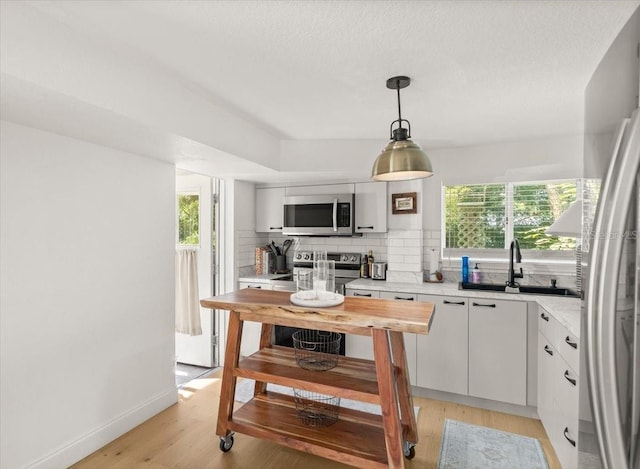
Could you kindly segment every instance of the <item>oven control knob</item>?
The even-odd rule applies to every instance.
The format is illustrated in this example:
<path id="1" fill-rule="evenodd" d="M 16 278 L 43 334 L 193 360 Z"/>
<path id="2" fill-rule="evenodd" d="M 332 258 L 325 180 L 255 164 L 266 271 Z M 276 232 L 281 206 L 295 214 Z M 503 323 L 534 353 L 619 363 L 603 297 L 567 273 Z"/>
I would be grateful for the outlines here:
<path id="1" fill-rule="evenodd" d="M 302 256 L 300 253 L 296 253 L 295 255 L 295 259 L 300 260 Z"/>
<path id="2" fill-rule="evenodd" d="M 352 263 L 353 262 L 356 262 L 357 260 L 357 256 L 353 255 L 352 255 L 350 259 Z"/>
<path id="3" fill-rule="evenodd" d="M 307 253 L 308 254 L 304 254 L 304 260 L 308 260 L 310 259 L 310 255 Z"/>
<path id="4" fill-rule="evenodd" d="M 341 261 L 346 262 L 348 260 L 348 256 L 346 255 L 342 255 L 341 257 Z"/>

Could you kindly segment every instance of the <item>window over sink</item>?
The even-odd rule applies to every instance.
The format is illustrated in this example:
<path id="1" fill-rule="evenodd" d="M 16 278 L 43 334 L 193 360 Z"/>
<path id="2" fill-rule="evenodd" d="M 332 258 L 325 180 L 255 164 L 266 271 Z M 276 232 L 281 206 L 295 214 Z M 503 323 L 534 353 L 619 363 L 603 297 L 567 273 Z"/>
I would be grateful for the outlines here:
<path id="1" fill-rule="evenodd" d="M 501 257 L 513 239 L 517 238 L 523 250 L 538 251 L 537 256 L 572 259 L 576 246 L 576 239 L 546 235 L 546 230 L 576 198 L 581 188 L 581 179 L 566 180 L 457 185 L 443 186 L 442 199 L 444 215 L 442 241 L 445 252 L 452 256 L 462 253 L 484 251 L 487 255 L 494 249 L 496 257 Z"/>

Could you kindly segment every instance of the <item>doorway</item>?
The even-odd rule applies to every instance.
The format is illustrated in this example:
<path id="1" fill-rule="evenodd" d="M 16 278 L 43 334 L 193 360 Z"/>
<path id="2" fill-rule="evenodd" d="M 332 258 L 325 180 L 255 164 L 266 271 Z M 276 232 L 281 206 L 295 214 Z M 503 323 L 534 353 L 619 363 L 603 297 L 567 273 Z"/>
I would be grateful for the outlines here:
<path id="1" fill-rule="evenodd" d="M 176 257 L 186 254 L 195 256 L 197 280 L 193 281 L 194 271 L 190 271 L 189 282 L 197 284 L 198 299 L 216 295 L 218 281 L 217 277 L 218 267 L 218 233 L 217 224 L 219 181 L 212 177 L 176 169 Z M 198 312 L 192 310 L 191 320 L 195 323 L 192 331 L 176 331 L 175 338 L 176 372 L 176 384 L 184 383 L 185 375 L 189 377 L 195 373 L 201 375 L 218 366 L 219 358 L 216 323 L 211 310 L 200 307 Z M 185 275 L 184 271 L 178 267 L 176 275 Z M 176 314 L 185 314 L 181 309 Z M 181 322 L 178 316 L 176 323 Z"/>

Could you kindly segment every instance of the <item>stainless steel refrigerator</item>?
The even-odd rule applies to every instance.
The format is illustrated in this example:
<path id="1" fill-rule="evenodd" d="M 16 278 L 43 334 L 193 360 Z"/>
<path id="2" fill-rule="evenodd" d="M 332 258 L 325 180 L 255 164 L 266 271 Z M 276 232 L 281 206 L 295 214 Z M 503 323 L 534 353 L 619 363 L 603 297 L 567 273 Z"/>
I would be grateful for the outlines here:
<path id="1" fill-rule="evenodd" d="M 587 177 L 602 178 L 595 213 L 589 213 L 589 203 L 584 204 L 587 222 L 583 235 L 585 285 L 581 321 L 581 363 L 579 396 L 580 422 L 578 441 L 578 468 L 640 469 L 639 426 L 640 422 L 640 245 L 638 238 L 640 223 L 639 169 L 640 165 L 640 112 L 638 108 L 640 36 L 640 9 L 635 12 L 603 59 L 587 87 L 585 97 L 585 172 Z"/>

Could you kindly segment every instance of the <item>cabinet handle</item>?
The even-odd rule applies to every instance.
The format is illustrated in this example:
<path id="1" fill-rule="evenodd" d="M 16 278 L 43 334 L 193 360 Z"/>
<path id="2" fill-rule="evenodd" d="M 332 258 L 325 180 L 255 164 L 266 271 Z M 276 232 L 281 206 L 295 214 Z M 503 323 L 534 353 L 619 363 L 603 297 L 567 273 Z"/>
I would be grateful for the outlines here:
<path id="1" fill-rule="evenodd" d="M 249 285 L 248 288 L 259 289 L 263 288 L 260 286 L 255 286 Z"/>
<path id="2" fill-rule="evenodd" d="M 544 351 L 548 353 L 549 355 L 553 356 L 553 350 L 550 349 L 548 345 L 545 345 L 544 347 Z"/>
<path id="3" fill-rule="evenodd" d="M 374 226 L 357 226 L 357 229 L 374 229 Z"/>
<path id="4" fill-rule="evenodd" d="M 367 297 L 371 297 L 373 295 L 370 293 L 364 294 L 355 292 L 354 291 L 353 296 Z"/>
<path id="5" fill-rule="evenodd" d="M 571 383 L 571 384 L 575 386 L 576 384 L 576 379 L 570 378 L 570 376 L 568 370 L 565 370 L 564 375 L 565 379 Z"/>
<path id="6" fill-rule="evenodd" d="M 576 445 L 576 441 L 569 438 L 568 433 L 568 427 L 565 427 L 564 431 L 563 432 L 564 436 L 574 448 Z"/>
<path id="7" fill-rule="evenodd" d="M 473 302 L 472 305 L 476 307 L 484 307 L 495 308 L 496 306 L 496 304 L 484 304 Z"/>
<path id="8" fill-rule="evenodd" d="M 395 296 L 394 299 L 397 300 L 414 301 L 414 298 L 412 297 L 403 297 Z"/>
<path id="9" fill-rule="evenodd" d="M 270 230 L 282 230 L 283 228 L 282 226 L 278 227 L 270 226 L 270 228 L 269 226 Z"/>
<path id="10" fill-rule="evenodd" d="M 464 301 L 458 302 L 454 302 L 447 300 L 443 300 L 443 304 L 458 305 L 465 305 L 465 303 Z"/>
<path id="11" fill-rule="evenodd" d="M 544 320 L 548 322 L 549 321 L 549 317 L 543 313 L 541 313 L 540 317 Z"/>
<path id="12" fill-rule="evenodd" d="M 575 342 L 571 341 L 570 337 L 568 335 L 565 339 L 565 342 L 570 346 L 575 349 L 577 349 L 577 342 Z"/>

